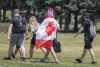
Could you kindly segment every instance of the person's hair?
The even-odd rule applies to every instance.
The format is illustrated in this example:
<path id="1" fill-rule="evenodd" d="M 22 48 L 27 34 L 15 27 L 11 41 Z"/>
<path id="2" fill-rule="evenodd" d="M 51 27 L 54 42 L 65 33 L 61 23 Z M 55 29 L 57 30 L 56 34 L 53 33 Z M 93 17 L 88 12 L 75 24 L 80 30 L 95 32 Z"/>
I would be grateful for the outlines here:
<path id="1" fill-rule="evenodd" d="M 36 16 L 31 16 L 29 19 L 30 24 L 33 24 L 31 25 L 36 26 L 38 23 L 36 18 L 34 17 Z"/>
<path id="2" fill-rule="evenodd" d="M 14 9 L 14 14 L 20 14 L 20 10 L 18 9 Z"/>

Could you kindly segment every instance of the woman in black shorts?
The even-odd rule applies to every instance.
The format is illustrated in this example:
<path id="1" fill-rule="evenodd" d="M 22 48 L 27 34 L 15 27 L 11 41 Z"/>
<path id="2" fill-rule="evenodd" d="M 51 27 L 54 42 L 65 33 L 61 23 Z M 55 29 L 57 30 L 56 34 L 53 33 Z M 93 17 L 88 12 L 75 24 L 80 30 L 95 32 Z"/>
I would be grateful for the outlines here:
<path id="1" fill-rule="evenodd" d="M 35 42 L 36 38 L 36 34 L 35 34 L 38 29 L 40 25 L 39 24 L 34 16 L 31 16 L 29 20 L 29 21 L 31 25 L 31 33 L 28 35 L 27 35 L 25 39 L 27 40 L 31 37 L 32 37 L 30 45 L 30 58 L 32 58 L 34 50 Z M 40 48 L 45 54 L 46 50 L 45 48 L 44 48 Z"/>

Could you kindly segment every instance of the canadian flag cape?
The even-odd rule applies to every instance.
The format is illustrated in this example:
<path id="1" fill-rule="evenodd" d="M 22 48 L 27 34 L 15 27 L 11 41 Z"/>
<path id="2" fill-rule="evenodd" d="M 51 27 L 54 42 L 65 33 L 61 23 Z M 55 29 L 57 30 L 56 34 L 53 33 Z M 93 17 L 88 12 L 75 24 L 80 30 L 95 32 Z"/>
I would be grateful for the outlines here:
<path id="1" fill-rule="evenodd" d="M 56 36 L 56 27 L 58 22 L 53 18 L 49 18 L 51 17 L 44 19 L 44 20 L 39 28 L 36 33 L 36 39 L 35 46 L 36 48 L 43 47 L 48 49 L 52 47 L 53 41 Z"/>

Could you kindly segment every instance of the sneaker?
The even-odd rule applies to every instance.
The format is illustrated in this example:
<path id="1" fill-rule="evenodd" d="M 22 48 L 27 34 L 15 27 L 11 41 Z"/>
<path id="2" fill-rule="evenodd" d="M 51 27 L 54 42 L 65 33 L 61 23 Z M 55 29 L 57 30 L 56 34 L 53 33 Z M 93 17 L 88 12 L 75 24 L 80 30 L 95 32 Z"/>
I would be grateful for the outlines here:
<path id="1" fill-rule="evenodd" d="M 45 63 L 45 59 L 43 58 L 41 58 L 40 61 L 41 63 Z"/>
<path id="2" fill-rule="evenodd" d="M 82 60 L 76 58 L 76 60 L 78 63 L 82 63 Z"/>
<path id="3" fill-rule="evenodd" d="M 53 63 L 58 64 L 59 64 L 59 61 L 57 60 Z"/>
<path id="4" fill-rule="evenodd" d="M 11 60 L 11 58 L 9 57 L 4 57 L 4 60 Z"/>
<path id="5" fill-rule="evenodd" d="M 96 61 L 92 61 L 91 64 L 97 64 L 97 62 Z"/>
<path id="6" fill-rule="evenodd" d="M 12 58 L 15 58 L 15 55 L 12 54 Z"/>
<path id="7" fill-rule="evenodd" d="M 22 57 L 22 61 L 26 62 L 26 58 L 24 57 Z"/>

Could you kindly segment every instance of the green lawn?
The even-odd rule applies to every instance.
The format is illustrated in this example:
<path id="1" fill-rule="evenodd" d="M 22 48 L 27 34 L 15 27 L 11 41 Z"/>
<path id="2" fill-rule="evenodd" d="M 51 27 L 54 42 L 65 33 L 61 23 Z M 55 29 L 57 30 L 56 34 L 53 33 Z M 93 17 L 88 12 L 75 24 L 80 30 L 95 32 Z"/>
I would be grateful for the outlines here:
<path id="1" fill-rule="evenodd" d="M 44 55 L 40 49 L 36 50 L 35 50 L 33 59 L 32 60 L 28 59 L 27 58 L 26 62 L 22 62 L 19 58 L 20 58 L 19 52 L 16 56 L 16 59 L 12 59 L 11 61 L 5 60 L 3 60 L 3 57 L 7 56 L 7 52 L 9 44 L 9 41 L 7 39 L 7 33 L 6 35 L 3 31 L 5 27 L 3 28 L 2 29 L 0 25 L 0 67 L 57 67 L 55 66 L 60 67 L 100 67 L 100 34 L 97 34 L 97 35 L 93 42 L 93 48 L 95 52 L 95 55 L 98 63 L 99 64 L 95 65 L 90 64 L 92 60 L 91 59 L 89 52 L 87 54 L 83 61 L 84 62 L 80 64 L 76 63 L 75 58 L 80 57 L 82 53 L 82 51 L 84 44 L 83 38 L 83 34 L 81 34 L 77 37 L 74 40 L 74 33 L 58 33 L 58 41 L 60 41 L 61 42 L 62 52 L 57 54 L 57 56 L 60 62 L 60 64 L 54 64 L 54 60 L 51 54 L 50 55 L 50 60 L 47 61 L 47 63 L 41 63 L 39 62 L 41 57 L 45 56 Z M 25 41 L 26 55 L 26 57 L 29 57 L 29 49 L 30 39 L 27 41 Z"/>

